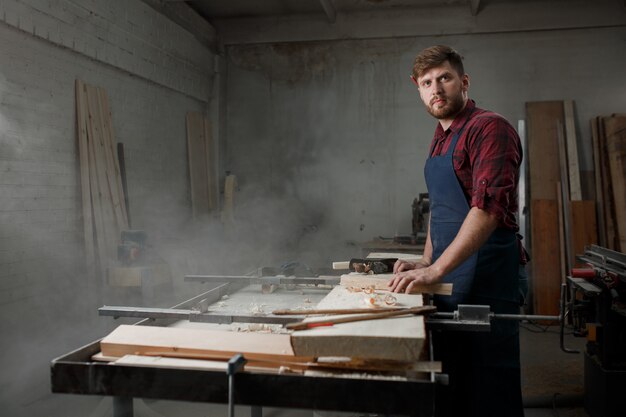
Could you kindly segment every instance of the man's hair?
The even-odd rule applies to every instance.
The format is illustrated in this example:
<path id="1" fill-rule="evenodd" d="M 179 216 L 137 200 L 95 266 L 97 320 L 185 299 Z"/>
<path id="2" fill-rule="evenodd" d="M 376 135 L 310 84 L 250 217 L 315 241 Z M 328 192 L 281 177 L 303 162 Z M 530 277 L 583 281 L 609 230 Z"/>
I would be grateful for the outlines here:
<path id="1" fill-rule="evenodd" d="M 442 45 L 437 45 L 425 49 L 416 56 L 413 67 L 413 76 L 417 79 L 430 69 L 437 67 L 449 61 L 454 70 L 461 76 L 465 74 L 462 60 L 462 58 L 457 51 L 448 46 Z"/>

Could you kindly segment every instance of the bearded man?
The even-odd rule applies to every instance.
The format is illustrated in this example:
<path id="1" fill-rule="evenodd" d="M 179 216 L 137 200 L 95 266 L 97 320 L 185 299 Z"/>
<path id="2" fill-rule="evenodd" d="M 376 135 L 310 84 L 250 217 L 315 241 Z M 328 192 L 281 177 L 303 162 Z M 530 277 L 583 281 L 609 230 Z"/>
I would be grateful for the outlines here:
<path id="1" fill-rule="evenodd" d="M 461 56 L 450 47 L 439 45 L 425 49 L 416 57 L 411 77 L 427 110 L 438 122 L 424 171 L 429 194 L 431 216 L 423 257 L 419 262 L 398 261 L 394 267 L 394 276 L 389 283 L 391 291 L 409 293 L 413 285 L 442 282 L 453 283 L 453 294 L 449 296 L 436 296 L 434 301 L 439 311 L 454 311 L 459 304 L 489 305 L 493 313 L 519 314 L 520 296 L 520 264 L 525 263 L 525 252 L 520 243 L 515 215 L 518 210 L 518 184 L 522 150 L 519 137 L 513 127 L 500 115 L 477 107 L 474 101 L 468 98 L 470 80 L 464 69 Z M 449 385 L 437 391 L 436 416 L 523 416 L 519 353 L 519 326 L 517 321 L 492 321 L 490 332 L 437 332 L 433 334 L 435 359 L 443 361 L 443 372 L 449 374 Z"/>

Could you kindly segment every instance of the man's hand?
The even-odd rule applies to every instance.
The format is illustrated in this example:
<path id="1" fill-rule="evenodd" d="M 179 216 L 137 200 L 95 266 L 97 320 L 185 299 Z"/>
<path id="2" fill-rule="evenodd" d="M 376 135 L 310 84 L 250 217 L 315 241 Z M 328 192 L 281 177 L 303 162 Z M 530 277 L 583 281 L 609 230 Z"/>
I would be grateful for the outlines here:
<path id="1" fill-rule="evenodd" d="M 388 284 L 390 291 L 398 293 L 403 292 L 409 293 L 415 284 L 431 284 L 439 281 L 441 277 L 429 263 L 424 261 L 412 262 L 404 260 L 398 260 L 394 265 L 394 276 Z"/>

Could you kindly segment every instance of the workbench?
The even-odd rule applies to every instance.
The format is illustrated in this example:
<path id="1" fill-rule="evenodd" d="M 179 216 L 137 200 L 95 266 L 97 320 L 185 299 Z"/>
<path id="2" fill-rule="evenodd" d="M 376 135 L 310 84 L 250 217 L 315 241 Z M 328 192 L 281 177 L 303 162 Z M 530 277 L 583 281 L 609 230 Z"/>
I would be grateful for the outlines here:
<path id="1" fill-rule="evenodd" d="M 261 407 L 274 407 L 418 416 L 433 416 L 436 387 L 435 373 L 424 379 L 412 379 L 398 376 L 317 374 L 269 373 L 244 371 L 236 375 L 234 398 L 236 404 L 252 406 L 253 415 L 261 416 Z M 100 351 L 99 339 L 53 360 L 51 366 L 51 386 L 54 393 L 113 396 L 114 400 L 114 415 L 133 416 L 133 398 L 143 398 L 218 403 L 228 403 L 228 378 L 223 370 L 200 369 L 192 367 L 164 367 L 149 365 L 125 365 L 96 361 L 91 358 Z M 195 322 L 162 316 L 155 310 L 151 318 L 140 321 L 137 325 L 163 326 L 231 326 L 232 316 L 242 315 L 255 309 L 268 312 L 276 308 L 294 307 L 294 303 L 314 305 L 328 293 L 329 289 L 316 287 L 279 288 L 271 294 L 262 294 L 260 285 L 248 285 L 244 287 L 232 283 L 219 285 L 193 298 L 173 307 L 176 311 L 190 311 L 200 300 L 232 314 L 218 315 L 217 323 Z"/>

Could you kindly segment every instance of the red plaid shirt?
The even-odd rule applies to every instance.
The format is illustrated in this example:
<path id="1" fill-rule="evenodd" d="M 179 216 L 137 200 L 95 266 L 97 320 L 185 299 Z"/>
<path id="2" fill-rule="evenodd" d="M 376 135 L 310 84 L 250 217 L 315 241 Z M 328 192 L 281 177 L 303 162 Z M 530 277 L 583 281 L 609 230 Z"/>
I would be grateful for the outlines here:
<path id="1" fill-rule="evenodd" d="M 496 216 L 499 221 L 499 226 L 517 231 L 519 230 L 515 217 L 518 210 L 518 192 L 519 170 L 522 158 L 521 142 L 517 133 L 508 121 L 498 114 L 478 108 L 473 100 L 468 100 L 466 106 L 455 118 L 451 126 L 445 132 L 439 123 L 431 146 L 431 155 L 435 156 L 445 154 L 453 137 L 465 123 L 469 119 L 463 130 L 453 154 L 454 170 L 470 206 L 482 209 Z"/>

